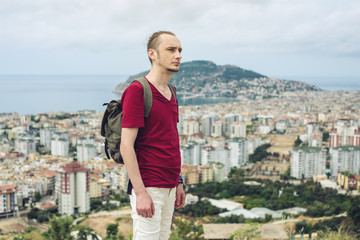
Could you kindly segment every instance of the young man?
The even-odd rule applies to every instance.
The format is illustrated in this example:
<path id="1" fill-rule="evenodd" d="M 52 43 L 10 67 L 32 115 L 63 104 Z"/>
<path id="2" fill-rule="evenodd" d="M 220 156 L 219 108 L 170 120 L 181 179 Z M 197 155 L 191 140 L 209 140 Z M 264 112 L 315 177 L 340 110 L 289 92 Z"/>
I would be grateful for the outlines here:
<path id="1" fill-rule="evenodd" d="M 130 202 L 132 207 L 133 229 L 133 239 L 165 240 L 169 238 L 171 223 L 174 207 L 179 208 L 184 205 L 185 197 L 183 187 L 179 178 L 181 170 L 181 162 L 179 144 L 179 137 L 177 129 L 178 115 L 178 105 L 175 98 L 167 85 L 174 72 L 179 72 L 182 48 L 179 40 L 172 32 L 160 31 L 153 34 L 149 39 L 147 47 L 148 55 L 152 66 L 150 71 L 145 77 L 149 82 L 153 96 L 153 104 L 149 116 L 144 119 L 144 101 L 142 85 L 138 82 L 133 82 L 125 91 L 122 96 L 123 117 L 122 126 L 122 137 L 120 149 L 128 174 L 133 186 Z"/>

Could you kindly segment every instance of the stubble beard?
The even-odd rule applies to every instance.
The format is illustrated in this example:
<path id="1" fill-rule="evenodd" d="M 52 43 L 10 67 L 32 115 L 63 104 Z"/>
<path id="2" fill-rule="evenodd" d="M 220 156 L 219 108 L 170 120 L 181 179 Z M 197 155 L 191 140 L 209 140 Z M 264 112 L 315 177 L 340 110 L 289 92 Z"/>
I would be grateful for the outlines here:
<path id="1" fill-rule="evenodd" d="M 167 71 L 175 73 L 175 72 L 179 72 L 179 68 L 173 69 L 175 68 L 167 68 Z"/>

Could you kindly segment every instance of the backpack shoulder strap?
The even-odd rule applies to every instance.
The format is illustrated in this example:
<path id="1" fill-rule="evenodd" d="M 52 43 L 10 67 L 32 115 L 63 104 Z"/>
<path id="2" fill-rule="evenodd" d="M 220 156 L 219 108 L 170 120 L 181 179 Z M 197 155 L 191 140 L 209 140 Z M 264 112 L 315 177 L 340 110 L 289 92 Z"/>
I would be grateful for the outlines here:
<path id="1" fill-rule="evenodd" d="M 151 88 L 147 80 L 143 77 L 141 78 L 136 79 L 132 82 L 136 81 L 141 83 L 143 87 L 144 93 L 144 116 L 147 117 L 149 116 L 150 111 L 152 107 L 153 102 L 153 98 Z"/>
<path id="2" fill-rule="evenodd" d="M 178 102 L 176 94 L 176 90 L 174 86 L 172 84 L 168 83 L 168 87 L 169 87 L 176 101 L 177 102 Z"/>

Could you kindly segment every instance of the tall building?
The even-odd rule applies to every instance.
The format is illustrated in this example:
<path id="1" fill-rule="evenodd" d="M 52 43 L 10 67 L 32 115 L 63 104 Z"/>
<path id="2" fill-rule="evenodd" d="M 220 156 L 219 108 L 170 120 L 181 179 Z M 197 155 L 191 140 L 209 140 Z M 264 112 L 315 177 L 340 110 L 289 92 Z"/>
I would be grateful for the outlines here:
<path id="1" fill-rule="evenodd" d="M 35 153 L 36 151 L 36 145 L 34 137 L 26 136 L 19 136 L 15 141 L 15 151 L 20 152 L 26 155 L 28 155 L 31 153 Z"/>
<path id="2" fill-rule="evenodd" d="M 199 183 L 199 170 L 197 167 L 186 164 L 185 164 L 181 166 L 181 174 L 185 182 L 185 184 L 191 185 L 195 185 Z"/>
<path id="3" fill-rule="evenodd" d="M 200 179 L 200 182 L 205 183 L 203 182 L 213 181 L 214 179 L 214 173 L 213 169 L 211 165 L 207 165 L 203 166 L 200 166 L 199 169 L 200 177 L 199 175 Z"/>
<path id="4" fill-rule="evenodd" d="M 212 165 L 214 174 L 214 181 L 219 182 L 221 182 L 225 180 L 225 176 L 228 174 L 225 172 L 225 168 L 224 164 L 217 162 L 213 162 L 209 164 Z"/>
<path id="5" fill-rule="evenodd" d="M 224 133 L 226 137 L 230 137 L 232 130 L 231 126 L 232 126 L 233 123 L 238 122 L 240 117 L 238 116 L 240 115 L 236 114 L 230 113 L 231 114 L 227 114 L 225 115 L 224 128 Z"/>
<path id="6" fill-rule="evenodd" d="M 213 162 L 221 163 L 223 165 L 224 169 L 224 174 L 226 175 L 230 172 L 232 165 L 231 166 L 230 153 L 230 149 L 227 147 L 218 146 L 220 147 L 205 146 L 207 147 L 202 147 L 201 156 L 201 165 L 205 165 L 209 164 Z"/>
<path id="7" fill-rule="evenodd" d="M 40 130 L 40 144 L 50 149 L 51 147 L 51 141 L 53 137 L 55 130 L 54 128 L 43 128 L 41 129 Z"/>
<path id="8" fill-rule="evenodd" d="M 189 143 L 180 147 L 181 158 L 182 160 L 182 164 L 189 164 L 195 166 L 200 165 L 201 163 L 201 149 L 203 145 L 204 144 L 199 144 L 195 142 L 189 142 Z"/>
<path id="9" fill-rule="evenodd" d="M 211 135 L 213 137 L 218 137 L 223 136 L 223 122 L 221 121 L 217 121 L 212 124 Z"/>
<path id="10" fill-rule="evenodd" d="M 326 152 L 320 148 L 303 146 L 303 147 L 293 149 L 291 152 L 291 176 L 299 179 L 312 178 L 313 175 L 319 175 L 325 173 L 326 165 Z"/>
<path id="11" fill-rule="evenodd" d="M 213 123 L 219 120 L 219 116 L 215 114 L 207 114 L 209 115 L 204 115 L 201 120 L 201 129 L 202 133 L 206 136 L 211 136 L 212 132 L 212 127 Z"/>
<path id="12" fill-rule="evenodd" d="M 0 186 L 0 219 L 2 218 L 17 217 L 18 215 L 17 195 L 16 197 L 17 190 L 17 187 L 14 185 L 2 185 L 4 186 Z"/>
<path id="13" fill-rule="evenodd" d="M 230 151 L 230 157 L 231 167 L 240 167 L 246 165 L 248 161 L 248 152 L 247 139 L 245 138 L 241 138 L 235 141 L 229 141 L 228 144 Z"/>
<path id="14" fill-rule="evenodd" d="M 337 176 L 339 172 L 340 173 L 344 171 L 351 172 L 349 173 L 356 174 L 360 174 L 360 145 L 359 147 L 355 146 L 340 146 L 332 149 L 330 154 L 331 158 L 330 167 L 332 176 Z"/>
<path id="15" fill-rule="evenodd" d="M 78 139 L 77 140 L 77 158 L 79 162 L 87 161 L 92 159 L 97 156 L 96 155 L 95 139 L 93 137 L 89 137 L 85 138 L 86 137 L 82 137 Z"/>
<path id="16" fill-rule="evenodd" d="M 68 156 L 69 152 L 69 141 L 68 134 L 65 132 L 55 132 L 51 141 L 51 155 L 58 156 Z"/>
<path id="17" fill-rule="evenodd" d="M 64 215 L 72 215 L 70 214 L 89 212 L 90 210 L 90 179 L 89 170 L 83 166 L 78 162 L 74 161 L 74 162 L 67 164 L 60 173 L 60 181 L 59 212 Z"/>
<path id="18" fill-rule="evenodd" d="M 199 120 L 195 119 L 184 119 L 182 123 L 182 134 L 187 135 L 191 135 L 195 134 L 200 133 L 200 125 Z"/>
<path id="19" fill-rule="evenodd" d="M 333 148 L 339 146 L 351 145 L 352 146 L 360 146 L 360 127 L 356 125 L 351 125 L 349 121 L 339 121 L 335 126 L 330 132 L 330 148 Z"/>
<path id="20" fill-rule="evenodd" d="M 230 138 L 245 138 L 246 136 L 246 124 L 241 122 L 233 122 L 230 126 Z"/>

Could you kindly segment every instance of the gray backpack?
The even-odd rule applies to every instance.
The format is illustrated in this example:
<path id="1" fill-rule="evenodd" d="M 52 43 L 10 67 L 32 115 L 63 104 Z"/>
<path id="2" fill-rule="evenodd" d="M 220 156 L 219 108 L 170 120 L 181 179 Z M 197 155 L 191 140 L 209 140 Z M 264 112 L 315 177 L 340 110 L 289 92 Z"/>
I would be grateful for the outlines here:
<path id="1" fill-rule="evenodd" d="M 103 116 L 101 126 L 101 134 L 105 139 L 105 152 L 108 158 L 108 159 L 112 159 L 119 164 L 124 164 L 123 159 L 120 152 L 121 134 L 121 127 L 123 114 L 120 100 L 113 100 L 109 103 L 104 103 L 103 106 L 107 105 L 106 109 Z M 152 107 L 153 100 L 151 88 L 148 81 L 143 77 L 142 78 L 136 79 L 132 82 L 136 81 L 141 83 L 143 87 L 144 93 L 144 115 L 146 119 L 149 115 L 150 111 Z M 168 84 L 169 87 L 176 100 L 177 101 L 175 88 L 170 84 Z"/>

